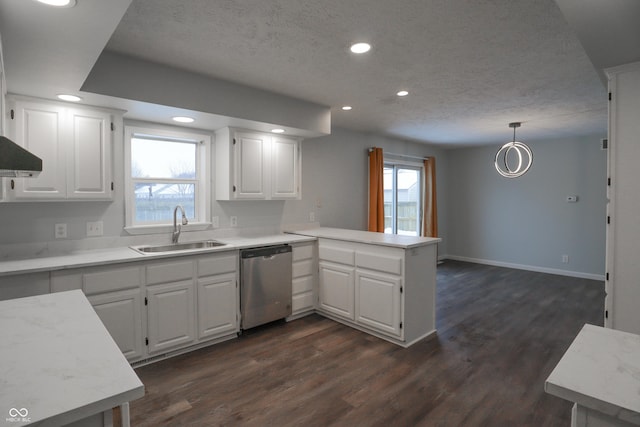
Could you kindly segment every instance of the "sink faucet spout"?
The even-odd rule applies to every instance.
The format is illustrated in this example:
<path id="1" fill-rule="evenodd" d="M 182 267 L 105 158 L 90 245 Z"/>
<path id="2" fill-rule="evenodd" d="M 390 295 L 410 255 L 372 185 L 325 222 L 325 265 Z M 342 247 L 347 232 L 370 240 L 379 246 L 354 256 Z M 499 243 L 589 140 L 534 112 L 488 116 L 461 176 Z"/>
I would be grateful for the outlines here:
<path id="1" fill-rule="evenodd" d="M 187 225 L 188 223 L 184 208 L 180 205 L 178 205 L 174 208 L 173 215 L 173 224 L 172 243 L 177 244 L 181 231 L 181 225 Z M 178 209 L 181 211 L 182 219 L 180 224 L 177 223 L 177 213 Z"/>

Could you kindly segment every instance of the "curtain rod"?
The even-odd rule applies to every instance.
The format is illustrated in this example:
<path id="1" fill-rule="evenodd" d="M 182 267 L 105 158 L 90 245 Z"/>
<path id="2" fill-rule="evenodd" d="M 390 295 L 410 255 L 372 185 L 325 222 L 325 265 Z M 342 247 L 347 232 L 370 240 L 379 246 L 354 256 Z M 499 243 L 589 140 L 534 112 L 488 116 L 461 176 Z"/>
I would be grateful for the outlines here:
<path id="1" fill-rule="evenodd" d="M 426 160 L 430 158 L 431 157 L 426 157 L 414 156 L 410 155 L 400 154 L 385 152 L 383 150 L 383 154 L 389 155 L 391 156 L 408 158 L 422 160 Z M 370 153 L 375 147 L 373 147 L 368 150 Z"/>

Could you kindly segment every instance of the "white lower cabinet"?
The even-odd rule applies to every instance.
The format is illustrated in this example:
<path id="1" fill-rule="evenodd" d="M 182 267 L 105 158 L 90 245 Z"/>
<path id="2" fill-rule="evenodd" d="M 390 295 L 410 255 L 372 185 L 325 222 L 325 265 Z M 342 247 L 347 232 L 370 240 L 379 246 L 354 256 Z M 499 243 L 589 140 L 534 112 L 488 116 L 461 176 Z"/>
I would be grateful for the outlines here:
<path id="1" fill-rule="evenodd" d="M 148 286 L 146 292 L 148 300 L 147 316 L 148 348 L 149 354 L 163 352 L 188 345 L 195 341 L 195 295 L 193 279 L 179 282 L 152 286 Z"/>
<path id="2" fill-rule="evenodd" d="M 230 274 L 220 275 L 198 279 L 198 338 L 202 340 L 236 332 L 238 328 L 237 299 L 237 282 L 235 273 Z"/>
<path id="3" fill-rule="evenodd" d="M 134 361 L 142 358 L 145 353 L 142 315 L 144 307 L 142 292 L 143 268 L 137 264 L 127 264 L 102 267 L 91 267 L 76 269 L 56 271 L 51 273 L 51 292 L 57 292 L 78 289 L 82 289 L 115 342 L 129 361 Z"/>
<path id="4" fill-rule="evenodd" d="M 312 313 L 315 308 L 315 304 L 314 291 L 316 280 L 317 263 L 315 253 L 315 242 L 292 244 L 292 317 L 299 317 L 306 314 Z"/>
<path id="5" fill-rule="evenodd" d="M 355 291 L 356 299 L 355 304 L 356 322 L 381 332 L 400 337 L 402 332 L 401 307 L 402 277 L 386 275 L 368 271 L 359 270 L 356 272 Z"/>
<path id="6" fill-rule="evenodd" d="M 355 320 L 354 309 L 354 268 L 349 266 L 320 261 L 319 264 L 319 309 L 332 314 L 351 320 Z"/>
<path id="7" fill-rule="evenodd" d="M 403 248 L 319 238 L 318 243 L 319 272 L 318 289 L 319 300 L 318 311 L 326 316 L 358 328 L 401 345 L 406 346 L 435 332 L 435 244 L 407 249 Z"/>
<path id="8" fill-rule="evenodd" d="M 0 278 L 0 301 L 31 296 L 46 294 L 50 293 L 50 278 L 48 272 L 39 272 L 37 273 L 31 273 L 14 275 L 2 276 Z"/>
<path id="9" fill-rule="evenodd" d="M 212 254 L 184 256 L 103 266 L 53 271 L 50 275 L 50 287 L 51 293 L 81 288 L 114 340 L 129 361 L 134 362 L 215 340 L 227 339 L 239 331 L 238 321 L 239 295 L 237 280 L 238 257 L 237 250 Z"/>
<path id="10" fill-rule="evenodd" d="M 140 359 L 143 355 L 143 342 L 142 319 L 141 313 L 143 304 L 141 288 L 114 292 L 99 295 L 87 296 L 89 301 L 116 343 L 127 359 L 131 360 Z"/>

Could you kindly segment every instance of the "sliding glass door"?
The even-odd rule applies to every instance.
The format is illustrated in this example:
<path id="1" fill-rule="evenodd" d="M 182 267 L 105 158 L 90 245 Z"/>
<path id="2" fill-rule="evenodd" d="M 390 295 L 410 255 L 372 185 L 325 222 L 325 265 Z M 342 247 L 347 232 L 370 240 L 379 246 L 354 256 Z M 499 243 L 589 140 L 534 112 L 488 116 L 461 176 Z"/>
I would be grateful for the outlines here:
<path id="1" fill-rule="evenodd" d="M 385 233 L 393 234 L 419 236 L 421 229 L 422 183 L 422 168 L 397 164 L 389 164 L 385 163 L 384 170 L 384 198 L 385 220 Z"/>

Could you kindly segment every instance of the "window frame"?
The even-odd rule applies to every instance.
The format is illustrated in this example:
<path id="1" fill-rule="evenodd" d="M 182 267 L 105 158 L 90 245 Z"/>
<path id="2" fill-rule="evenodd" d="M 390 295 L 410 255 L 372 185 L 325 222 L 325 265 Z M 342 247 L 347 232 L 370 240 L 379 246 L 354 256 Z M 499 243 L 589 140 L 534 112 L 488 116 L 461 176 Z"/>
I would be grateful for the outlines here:
<path id="1" fill-rule="evenodd" d="M 164 182 L 182 184 L 187 181 L 196 183 L 194 191 L 195 196 L 194 211 L 195 219 L 190 219 L 188 224 L 182 227 L 182 231 L 199 231 L 207 229 L 211 225 L 210 216 L 211 195 L 210 190 L 211 164 L 209 160 L 211 151 L 212 138 L 210 134 L 179 127 L 156 124 L 133 125 L 125 124 L 124 151 L 124 173 L 125 183 L 124 194 L 125 208 L 125 231 L 130 234 L 152 234 L 169 232 L 173 230 L 172 219 L 167 223 L 139 223 L 135 221 L 135 183 L 139 181 L 132 176 L 132 163 L 131 142 L 133 138 L 155 139 L 170 141 L 192 143 L 196 144 L 196 179 L 179 179 L 175 180 L 163 178 L 154 180 Z"/>
<path id="2" fill-rule="evenodd" d="M 407 161 L 403 161 L 395 159 L 385 158 L 383 160 L 383 169 L 388 168 L 393 168 L 393 187 L 396 191 L 392 191 L 393 200 L 392 201 L 392 211 L 391 215 L 392 219 L 392 232 L 387 234 L 398 235 L 397 230 L 397 205 L 398 201 L 397 194 L 397 169 L 410 169 L 417 170 L 419 173 L 418 181 L 420 186 L 417 217 L 417 236 L 421 236 L 423 231 L 424 201 L 424 180 L 425 169 L 423 163 Z"/>

